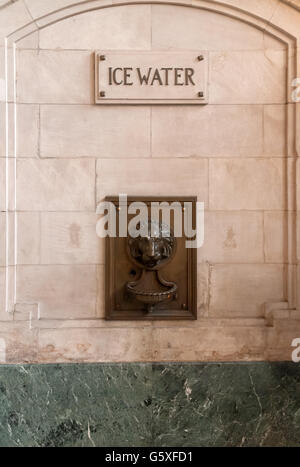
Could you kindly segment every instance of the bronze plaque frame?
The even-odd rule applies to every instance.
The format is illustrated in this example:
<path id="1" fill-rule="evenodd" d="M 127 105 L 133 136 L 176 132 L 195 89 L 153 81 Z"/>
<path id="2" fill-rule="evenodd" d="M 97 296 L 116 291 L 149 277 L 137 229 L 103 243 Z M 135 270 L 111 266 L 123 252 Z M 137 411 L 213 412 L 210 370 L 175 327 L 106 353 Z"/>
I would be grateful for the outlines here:
<path id="1" fill-rule="evenodd" d="M 185 247 L 186 236 L 181 237 L 176 239 L 177 244 L 175 254 L 171 261 L 162 271 L 166 280 L 176 281 L 178 288 L 178 294 L 175 299 L 170 302 L 159 304 L 152 313 L 148 313 L 141 304 L 128 296 L 125 291 L 126 283 L 141 274 L 141 271 L 128 255 L 127 238 L 117 238 L 106 237 L 105 258 L 105 319 L 111 320 L 197 320 L 197 248 L 189 249 Z M 183 208 L 185 202 L 192 202 L 193 224 L 195 229 L 196 211 L 196 197 L 173 196 L 169 197 L 153 197 L 129 196 L 127 200 L 127 208 L 130 203 L 137 201 L 145 203 L 149 209 L 152 202 L 180 202 Z M 117 225 L 119 221 L 119 196 L 109 196 L 104 199 L 113 203 L 116 207 Z"/>

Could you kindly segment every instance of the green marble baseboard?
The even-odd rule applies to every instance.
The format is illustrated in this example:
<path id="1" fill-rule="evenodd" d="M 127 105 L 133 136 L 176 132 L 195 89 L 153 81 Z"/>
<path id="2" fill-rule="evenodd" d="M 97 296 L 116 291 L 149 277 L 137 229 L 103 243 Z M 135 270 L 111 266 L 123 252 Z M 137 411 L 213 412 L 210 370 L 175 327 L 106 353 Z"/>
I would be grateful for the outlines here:
<path id="1" fill-rule="evenodd" d="M 148 446 L 155 447 L 172 446 L 176 447 L 209 446 L 300 446 L 300 366 L 292 363 L 211 363 L 205 364 L 70 364 L 36 365 L 0 365 L 0 446 Z"/>

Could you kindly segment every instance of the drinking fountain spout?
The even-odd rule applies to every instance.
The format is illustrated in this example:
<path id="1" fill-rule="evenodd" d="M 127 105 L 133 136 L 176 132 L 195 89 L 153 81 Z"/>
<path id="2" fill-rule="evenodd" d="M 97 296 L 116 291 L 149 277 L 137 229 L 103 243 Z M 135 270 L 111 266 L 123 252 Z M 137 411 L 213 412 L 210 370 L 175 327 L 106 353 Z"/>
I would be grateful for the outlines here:
<path id="1" fill-rule="evenodd" d="M 140 225 L 140 232 L 144 232 L 136 237 L 129 236 L 127 245 L 129 256 L 133 263 L 139 266 L 142 270 L 139 279 L 135 281 L 131 281 L 126 284 L 126 290 L 128 294 L 144 304 L 148 313 L 153 313 L 159 303 L 176 299 L 178 287 L 176 283 L 168 281 L 163 278 L 160 270 L 168 263 L 172 260 L 176 249 L 176 240 L 169 226 L 155 221 L 146 221 Z"/>

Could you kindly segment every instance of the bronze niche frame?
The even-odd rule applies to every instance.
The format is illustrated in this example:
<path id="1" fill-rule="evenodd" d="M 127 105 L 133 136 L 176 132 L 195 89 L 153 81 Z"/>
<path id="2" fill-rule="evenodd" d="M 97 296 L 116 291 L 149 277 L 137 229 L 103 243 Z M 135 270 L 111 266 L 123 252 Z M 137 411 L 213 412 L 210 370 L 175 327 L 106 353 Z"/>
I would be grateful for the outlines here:
<path id="1" fill-rule="evenodd" d="M 186 238 L 183 231 L 183 237 L 176 239 L 177 244 L 174 256 L 168 265 L 161 270 L 166 280 L 175 281 L 178 286 L 178 296 L 166 303 L 159 304 L 152 313 L 148 313 L 142 305 L 128 296 L 126 292 L 126 283 L 134 278 L 139 276 L 142 272 L 128 255 L 127 238 L 119 238 L 117 229 L 117 238 L 106 237 L 105 252 L 105 319 L 111 320 L 197 320 L 197 248 L 185 248 Z M 179 202 L 182 206 L 182 212 L 184 217 L 184 202 L 192 202 L 193 228 L 195 228 L 196 216 L 196 207 L 197 197 L 191 196 L 128 196 L 126 210 L 131 202 L 144 202 L 149 210 L 152 202 Z M 116 214 L 117 226 L 119 225 L 119 214 L 121 207 L 118 196 L 107 196 L 105 200 L 113 203 L 116 208 Z M 172 216 L 171 218 L 171 229 L 172 227 Z"/>

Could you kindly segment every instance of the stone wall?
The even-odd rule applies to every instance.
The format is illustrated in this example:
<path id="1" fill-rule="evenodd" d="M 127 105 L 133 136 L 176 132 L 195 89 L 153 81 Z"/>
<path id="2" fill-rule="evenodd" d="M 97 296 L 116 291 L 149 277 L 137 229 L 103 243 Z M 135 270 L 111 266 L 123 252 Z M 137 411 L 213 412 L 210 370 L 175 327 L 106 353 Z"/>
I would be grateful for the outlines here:
<path id="1" fill-rule="evenodd" d="M 8 47 L 1 47 L 7 85 L 1 108 L 3 138 L 0 149 L 2 190 L 0 222 L 3 230 L 0 247 L 1 319 L 0 334 L 3 362 L 128 361 L 277 360 L 290 359 L 292 338 L 300 337 L 299 313 L 297 309 L 296 204 L 296 172 L 297 148 L 296 105 L 290 99 L 290 80 L 297 75 L 297 49 L 300 20 L 299 12 L 284 2 L 240 1 L 238 10 L 233 0 L 225 2 L 223 10 L 212 1 L 182 6 L 155 3 L 123 5 L 102 9 L 104 2 L 78 2 L 95 9 L 91 11 L 63 10 L 70 2 L 19 1 L 0 9 L 1 34 L 8 37 Z M 198 321 L 171 323 L 105 322 L 104 317 L 104 244 L 96 235 L 96 204 L 106 196 L 119 193 L 134 195 L 195 195 L 205 203 L 205 241 L 198 253 Z M 95 49 L 114 50 L 196 51 L 206 50 L 209 54 L 209 104 L 204 106 L 94 106 L 94 54 Z M 15 39 L 8 34 L 27 24 L 27 29 Z M 50 12 L 46 4 L 50 4 L 54 15 L 42 17 Z"/>

